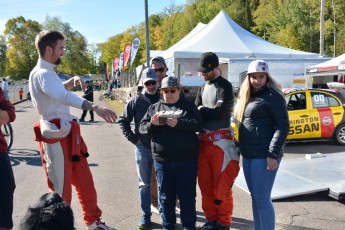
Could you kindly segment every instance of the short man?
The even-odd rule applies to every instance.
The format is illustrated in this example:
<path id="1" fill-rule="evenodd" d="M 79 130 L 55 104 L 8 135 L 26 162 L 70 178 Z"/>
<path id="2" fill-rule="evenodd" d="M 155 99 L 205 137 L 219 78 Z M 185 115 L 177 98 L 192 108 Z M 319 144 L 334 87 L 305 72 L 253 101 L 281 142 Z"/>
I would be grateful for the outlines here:
<path id="1" fill-rule="evenodd" d="M 2 88 L 3 89 L 6 99 L 9 100 L 9 95 L 8 82 L 5 77 L 4 79 L 3 77 Z"/>
<path id="2" fill-rule="evenodd" d="M 15 188 L 16 187 L 14 177 L 10 160 L 7 149 L 7 143 L 3 135 L 0 135 L 0 182 L 1 180 L 0 187 L 0 229 L 2 230 L 13 229 L 13 221 L 12 217 L 13 209 L 13 196 Z M 0 87 L 0 125 L 6 124 L 15 120 L 15 110 L 13 106 L 5 97 L 3 90 Z"/>
<path id="3" fill-rule="evenodd" d="M 117 117 L 116 113 L 109 109 L 92 103 L 68 91 L 74 87 L 78 82 L 84 90 L 84 84 L 79 77 L 74 77 L 64 83 L 63 84 L 54 70 L 55 65 L 61 64 L 61 57 L 64 52 L 64 38 L 63 34 L 57 31 L 42 31 L 37 35 L 35 43 L 39 55 L 39 59 L 37 64 L 30 74 L 29 81 L 29 87 L 33 104 L 41 118 L 40 121 L 35 123 L 34 129 L 39 146 L 43 165 L 46 175 L 49 189 L 60 194 L 67 204 L 71 204 L 72 184 L 75 186 L 83 212 L 84 221 L 87 230 L 114 230 L 114 228 L 109 227 L 102 223 L 100 219 L 102 213 L 97 204 L 97 195 L 86 157 L 88 156 L 87 147 L 80 134 L 80 127 L 77 121 L 77 117 L 70 114 L 69 106 L 85 110 L 93 110 L 97 114 L 108 122 L 114 122 Z"/>
<path id="4" fill-rule="evenodd" d="M 142 217 L 138 224 L 138 228 L 142 229 L 150 225 L 151 221 L 151 211 L 150 206 L 151 204 L 151 181 L 156 183 L 156 179 L 154 170 L 152 174 L 153 162 L 151 147 L 151 137 L 139 133 L 139 125 L 141 120 L 146 113 L 149 106 L 159 101 L 160 96 L 157 92 L 158 86 L 157 82 L 158 78 L 154 69 L 148 68 L 142 72 L 143 93 L 139 92 L 136 96 L 129 101 L 124 110 L 123 114 L 118 121 L 125 137 L 135 145 L 135 155 L 139 185 L 139 193 L 142 212 Z M 134 133 L 132 130 L 130 124 L 134 118 L 135 128 Z M 157 198 L 157 184 L 152 190 L 156 189 L 156 191 L 152 191 L 156 200 Z M 156 201 L 157 206 L 157 200 Z"/>
<path id="5" fill-rule="evenodd" d="M 150 60 L 150 64 L 151 68 L 155 70 L 157 73 L 158 79 L 158 83 L 160 87 L 161 83 L 161 82 L 163 78 L 167 76 L 166 73 L 168 70 L 166 63 L 164 58 L 160 56 L 156 56 L 158 57 L 155 57 Z"/>
<path id="6" fill-rule="evenodd" d="M 86 86 L 86 90 L 84 91 L 84 95 L 82 97 L 90 102 L 93 102 L 93 90 L 92 85 L 91 87 L 89 80 L 85 81 Z M 87 113 L 88 110 L 83 110 L 83 112 L 81 118 L 79 120 L 80 122 L 84 122 L 86 117 Z M 94 122 L 94 114 L 93 110 L 89 110 L 90 116 L 90 122 Z"/>
<path id="7" fill-rule="evenodd" d="M 233 133 L 230 129 L 230 118 L 234 100 L 233 91 L 231 83 L 219 75 L 219 63 L 218 56 L 210 51 L 201 55 L 199 66 L 197 70 L 201 73 L 206 83 L 198 92 L 195 103 L 202 115 L 205 124 L 204 131 L 200 134 L 200 139 L 198 167 L 198 182 L 202 196 L 202 207 L 207 221 L 204 226 L 200 228 L 204 230 L 221 229 L 230 229 L 233 206 L 233 200 L 231 188 L 239 172 L 239 155 L 233 139 Z"/>

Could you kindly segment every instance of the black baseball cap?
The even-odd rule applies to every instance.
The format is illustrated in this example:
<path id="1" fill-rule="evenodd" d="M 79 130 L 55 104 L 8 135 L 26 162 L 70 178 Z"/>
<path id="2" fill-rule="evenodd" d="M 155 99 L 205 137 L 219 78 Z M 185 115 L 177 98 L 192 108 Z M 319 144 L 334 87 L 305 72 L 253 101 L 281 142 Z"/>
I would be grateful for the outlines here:
<path id="1" fill-rule="evenodd" d="M 219 61 L 218 57 L 215 53 L 211 52 L 206 52 L 201 55 L 199 65 L 197 69 L 197 71 L 205 73 L 209 72 L 215 68 L 219 66 Z"/>

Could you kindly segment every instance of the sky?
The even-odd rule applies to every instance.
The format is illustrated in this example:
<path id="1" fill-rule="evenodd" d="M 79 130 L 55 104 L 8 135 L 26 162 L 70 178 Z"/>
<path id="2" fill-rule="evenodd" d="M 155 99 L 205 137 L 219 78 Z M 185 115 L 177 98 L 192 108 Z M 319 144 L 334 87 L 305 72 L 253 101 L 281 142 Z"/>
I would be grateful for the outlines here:
<path id="1" fill-rule="evenodd" d="M 132 26 L 137 25 L 145 21 L 145 0 L 0 0 L 0 34 L 3 34 L 6 22 L 10 19 L 22 16 L 27 20 L 30 19 L 43 23 L 47 15 L 54 17 L 59 17 L 62 22 L 69 23 L 72 29 L 78 31 L 87 38 L 88 43 L 95 43 L 106 42 L 108 38 L 115 35 L 123 32 Z M 182 5 L 186 4 L 186 0 L 148 0 L 148 15 L 162 12 L 164 8 L 174 3 L 177 5 Z"/>

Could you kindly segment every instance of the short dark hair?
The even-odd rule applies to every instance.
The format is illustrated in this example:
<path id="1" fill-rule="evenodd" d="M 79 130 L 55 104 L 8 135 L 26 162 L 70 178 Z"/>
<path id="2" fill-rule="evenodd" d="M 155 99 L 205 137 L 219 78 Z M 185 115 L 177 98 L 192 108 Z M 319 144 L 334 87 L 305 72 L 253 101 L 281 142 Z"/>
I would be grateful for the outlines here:
<path id="1" fill-rule="evenodd" d="M 41 57 L 44 56 L 45 52 L 47 46 L 53 47 L 53 49 L 56 45 L 58 40 L 63 40 L 65 39 L 64 35 L 60 32 L 55 30 L 45 30 L 47 31 L 42 31 L 36 36 L 35 45 L 38 52 Z"/>
<path id="2" fill-rule="evenodd" d="M 39 198 L 38 202 L 28 208 L 27 212 L 20 224 L 20 230 L 58 230 L 62 229 L 67 230 L 74 230 L 74 217 L 72 209 L 66 204 L 58 193 L 52 192 L 54 193 L 47 193 L 43 195 Z"/>

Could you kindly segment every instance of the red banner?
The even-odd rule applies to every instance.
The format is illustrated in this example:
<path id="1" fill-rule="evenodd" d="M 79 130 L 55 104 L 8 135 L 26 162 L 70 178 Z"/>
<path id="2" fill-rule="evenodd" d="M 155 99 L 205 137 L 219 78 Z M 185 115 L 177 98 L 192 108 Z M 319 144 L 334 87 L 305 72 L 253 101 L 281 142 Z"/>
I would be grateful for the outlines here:
<path id="1" fill-rule="evenodd" d="M 123 68 L 125 71 L 129 60 L 131 49 L 131 44 L 126 44 L 124 50 L 124 59 Z"/>
<path id="2" fill-rule="evenodd" d="M 120 61 L 119 57 L 115 57 L 113 63 L 113 71 L 116 72 L 118 67 L 119 67 L 119 59 Z"/>

